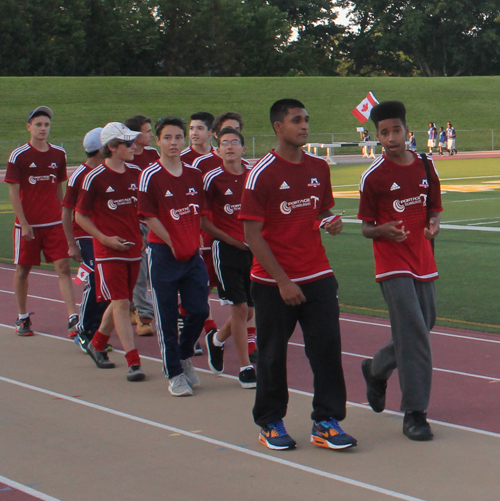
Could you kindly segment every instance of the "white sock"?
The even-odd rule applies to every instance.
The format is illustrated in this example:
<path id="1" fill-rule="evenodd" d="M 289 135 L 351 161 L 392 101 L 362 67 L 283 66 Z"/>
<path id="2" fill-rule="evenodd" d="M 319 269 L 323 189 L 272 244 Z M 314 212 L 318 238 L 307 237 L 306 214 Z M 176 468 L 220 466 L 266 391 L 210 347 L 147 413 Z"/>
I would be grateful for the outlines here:
<path id="1" fill-rule="evenodd" d="M 220 342 L 217 337 L 217 333 L 219 332 L 216 332 L 213 337 L 212 339 L 213 343 L 216 347 L 220 347 L 224 346 L 224 342 Z"/>
<path id="2" fill-rule="evenodd" d="M 28 318 L 30 315 L 30 313 L 27 313 L 23 314 L 19 314 L 19 317 L 18 318 L 22 320 Z"/>
<path id="3" fill-rule="evenodd" d="M 240 368 L 240 372 L 244 371 L 248 369 L 253 369 L 253 365 L 247 365 L 249 366 L 241 367 Z"/>

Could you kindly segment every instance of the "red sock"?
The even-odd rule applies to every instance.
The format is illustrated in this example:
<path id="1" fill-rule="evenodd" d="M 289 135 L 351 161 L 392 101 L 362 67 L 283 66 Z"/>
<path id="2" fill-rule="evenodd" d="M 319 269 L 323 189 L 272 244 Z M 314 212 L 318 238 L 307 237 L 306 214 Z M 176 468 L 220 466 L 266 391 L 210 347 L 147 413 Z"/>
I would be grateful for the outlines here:
<path id="1" fill-rule="evenodd" d="M 217 326 L 213 319 L 207 319 L 204 324 L 204 328 L 206 333 L 213 329 L 217 330 Z"/>
<path id="2" fill-rule="evenodd" d="M 94 335 L 92 339 L 92 343 L 94 347 L 97 351 L 104 351 L 110 337 L 103 334 L 98 330 L 97 330 Z"/>
<path id="3" fill-rule="evenodd" d="M 248 354 L 250 355 L 255 351 L 257 350 L 256 341 L 256 328 L 254 327 L 249 327 L 247 328 L 248 338 Z"/>
<path id="4" fill-rule="evenodd" d="M 188 313 L 182 306 L 182 304 L 179 304 L 178 310 L 181 316 L 186 317 Z"/>
<path id="5" fill-rule="evenodd" d="M 125 354 L 125 357 L 127 361 L 129 367 L 136 365 L 141 365 L 140 357 L 137 349 L 133 349 Z"/>

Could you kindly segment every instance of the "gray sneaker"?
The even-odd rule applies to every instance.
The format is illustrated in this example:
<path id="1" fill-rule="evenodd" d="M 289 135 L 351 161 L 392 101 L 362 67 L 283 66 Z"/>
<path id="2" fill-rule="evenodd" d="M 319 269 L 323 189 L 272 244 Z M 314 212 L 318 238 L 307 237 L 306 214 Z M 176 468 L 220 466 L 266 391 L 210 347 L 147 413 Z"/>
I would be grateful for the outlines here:
<path id="1" fill-rule="evenodd" d="M 193 395 L 193 391 L 186 378 L 184 374 L 179 374 L 179 375 L 169 379 L 169 385 L 168 390 L 172 396 L 189 396 Z"/>
<path id="2" fill-rule="evenodd" d="M 199 377 L 194 368 L 191 358 L 185 360 L 181 360 L 181 364 L 183 368 L 184 375 L 187 380 L 189 384 L 192 388 L 199 387 L 201 383 Z"/>
<path id="3" fill-rule="evenodd" d="M 115 367 L 115 364 L 109 360 L 107 352 L 103 351 L 104 352 L 97 351 L 90 341 L 87 346 L 87 353 L 94 361 L 97 367 L 101 369 L 110 369 Z"/>
<path id="4" fill-rule="evenodd" d="M 145 379 L 145 375 L 143 371 L 142 370 L 140 365 L 134 365 L 130 367 L 129 368 L 127 374 L 127 380 L 130 381 L 140 381 L 144 379 Z"/>

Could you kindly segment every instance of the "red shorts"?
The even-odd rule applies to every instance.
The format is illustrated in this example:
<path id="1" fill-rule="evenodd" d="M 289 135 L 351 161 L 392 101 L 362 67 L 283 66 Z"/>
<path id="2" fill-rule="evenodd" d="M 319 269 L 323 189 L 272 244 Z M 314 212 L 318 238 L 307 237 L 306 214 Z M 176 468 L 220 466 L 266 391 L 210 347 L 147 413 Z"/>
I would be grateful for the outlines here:
<path id="1" fill-rule="evenodd" d="M 21 237 L 21 228 L 16 226 L 13 231 L 14 251 L 14 264 L 18 264 L 22 266 L 39 266 L 41 263 L 41 252 L 43 252 L 46 263 L 57 261 L 64 258 L 69 258 L 69 248 L 63 228 L 62 224 L 55 224 L 57 225 L 42 227 L 33 227 L 35 239 L 28 241 Z"/>
<path id="2" fill-rule="evenodd" d="M 132 302 L 133 296 L 133 292 L 138 276 L 140 268 L 141 260 L 136 261 L 108 261 L 96 263 L 96 272 L 95 276 L 96 282 L 96 293 L 97 301 L 101 302 L 113 300 L 128 299 Z"/>

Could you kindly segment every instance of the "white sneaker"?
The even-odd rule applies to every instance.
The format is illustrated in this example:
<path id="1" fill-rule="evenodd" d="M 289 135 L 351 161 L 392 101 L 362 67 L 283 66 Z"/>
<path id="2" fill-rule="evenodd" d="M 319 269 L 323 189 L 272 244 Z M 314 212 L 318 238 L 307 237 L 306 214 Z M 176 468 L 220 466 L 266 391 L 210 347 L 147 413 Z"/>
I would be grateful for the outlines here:
<path id="1" fill-rule="evenodd" d="M 194 368 L 191 358 L 185 360 L 181 360 L 181 364 L 183 368 L 184 375 L 187 381 L 192 388 L 199 387 L 201 383 L 199 377 Z"/>
<path id="2" fill-rule="evenodd" d="M 169 379 L 169 385 L 168 390 L 172 396 L 189 396 L 193 395 L 193 391 L 186 378 L 184 374 L 181 374 Z"/>

